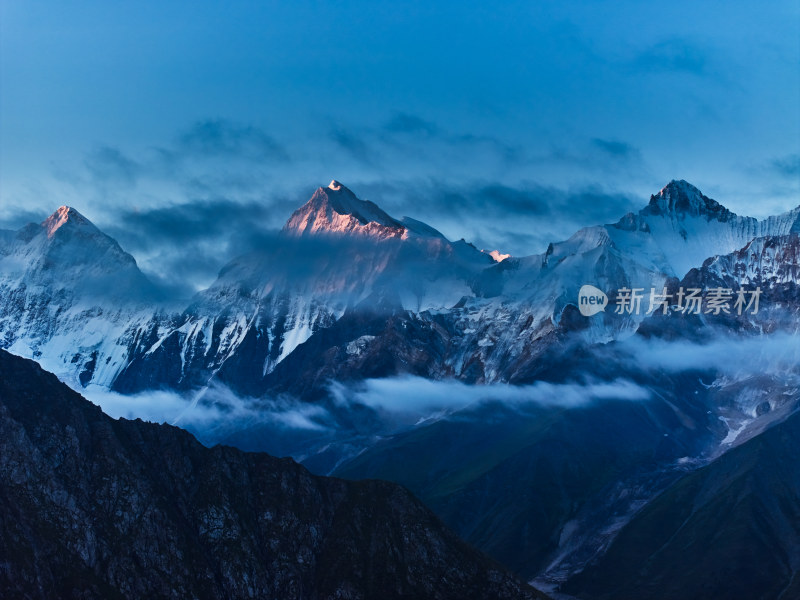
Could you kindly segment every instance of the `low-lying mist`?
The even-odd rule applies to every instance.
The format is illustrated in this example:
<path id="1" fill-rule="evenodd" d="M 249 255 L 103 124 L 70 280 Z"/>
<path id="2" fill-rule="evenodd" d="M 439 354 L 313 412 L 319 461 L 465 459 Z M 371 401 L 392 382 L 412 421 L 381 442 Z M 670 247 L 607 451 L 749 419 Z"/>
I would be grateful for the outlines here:
<path id="1" fill-rule="evenodd" d="M 785 334 L 747 338 L 717 338 L 703 344 L 636 337 L 609 346 L 598 346 L 591 367 L 572 369 L 567 379 L 557 382 L 540 380 L 523 386 L 506 383 L 468 384 L 454 379 L 437 381 L 409 375 L 350 382 L 330 381 L 327 399 L 315 404 L 287 396 L 254 398 L 238 395 L 219 382 L 186 396 L 172 391 L 156 391 L 125 395 L 94 386 L 78 390 L 111 416 L 177 425 L 194 433 L 203 443 L 210 445 L 222 442 L 243 447 L 300 455 L 326 444 L 387 435 L 437 420 L 482 418 L 493 409 L 522 415 L 544 409 L 570 410 L 608 401 L 646 402 L 656 393 L 647 385 L 651 374 L 694 372 L 738 379 L 765 375 L 787 380 L 787 384 L 800 377 L 800 336 Z"/>

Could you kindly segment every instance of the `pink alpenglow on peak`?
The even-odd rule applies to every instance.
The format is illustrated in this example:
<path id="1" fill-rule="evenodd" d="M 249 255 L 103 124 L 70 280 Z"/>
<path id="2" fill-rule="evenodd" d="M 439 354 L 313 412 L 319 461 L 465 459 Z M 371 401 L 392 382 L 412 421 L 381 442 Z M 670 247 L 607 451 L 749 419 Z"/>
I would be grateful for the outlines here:
<path id="1" fill-rule="evenodd" d="M 296 235 L 323 234 L 346 234 L 365 235 L 375 238 L 401 238 L 406 230 L 403 224 L 390 216 L 372 202 L 358 199 L 353 192 L 336 180 L 332 180 L 326 188 L 319 187 L 308 202 L 292 214 L 284 227 L 284 231 Z"/>
<path id="2" fill-rule="evenodd" d="M 447 241 L 441 233 L 432 227 L 420 221 L 408 217 L 398 220 L 392 217 L 371 201 L 359 199 L 354 193 L 334 178 L 326 188 L 319 187 L 308 202 L 293 213 L 283 228 L 284 232 L 298 236 L 320 234 L 353 235 L 361 236 L 376 240 L 391 239 L 414 239 L 439 244 Z"/>
<path id="3" fill-rule="evenodd" d="M 76 225 L 91 226 L 91 222 L 73 208 L 68 206 L 61 206 L 40 225 L 46 230 L 48 238 L 50 238 L 62 227 L 67 223 L 71 223 Z"/>
<path id="4" fill-rule="evenodd" d="M 487 254 L 493 258 L 495 262 L 500 263 L 512 256 L 509 254 L 504 254 L 497 250 L 493 250 L 488 252 L 482 251 Z"/>

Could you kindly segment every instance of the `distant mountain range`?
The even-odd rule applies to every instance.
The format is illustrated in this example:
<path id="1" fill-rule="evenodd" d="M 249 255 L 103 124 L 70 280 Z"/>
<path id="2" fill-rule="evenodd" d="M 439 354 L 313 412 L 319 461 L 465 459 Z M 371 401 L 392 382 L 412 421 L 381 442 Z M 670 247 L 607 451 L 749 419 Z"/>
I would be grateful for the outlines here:
<path id="1" fill-rule="evenodd" d="M 733 214 L 686 182 L 671 182 L 637 214 L 628 214 L 615 224 L 582 229 L 565 242 L 551 244 L 545 254 L 503 260 L 501 264 L 464 241 L 450 242 L 434 228 L 413 219 L 395 220 L 371 202 L 361 200 L 335 180 L 294 213 L 283 228 L 285 244 L 235 259 L 222 270 L 216 282 L 183 308 L 164 301 L 136 266 L 135 260 L 73 208 L 62 207 L 43 223 L 0 235 L 0 339 L 4 348 L 36 359 L 52 371 L 127 393 L 149 389 L 196 390 L 217 379 L 239 392 L 257 396 L 283 384 L 276 367 L 312 337 L 346 316 L 377 313 L 415 316 L 430 327 L 437 318 L 447 321 L 443 355 L 403 364 L 395 357 L 380 356 L 388 373 L 411 372 L 433 377 L 454 377 L 469 382 L 524 381 L 551 335 L 568 327 L 579 286 L 589 282 L 609 291 L 627 286 L 660 287 L 670 278 L 682 278 L 693 267 L 701 267 L 705 259 L 739 251 L 754 239 L 800 233 L 800 208 L 762 221 Z M 618 318 L 606 313 L 591 321 L 583 336 L 592 341 L 607 341 L 632 333 L 644 317 Z M 382 336 L 364 332 L 372 337 L 364 349 L 367 355 L 380 352 Z M 336 360 L 337 370 L 352 371 L 352 358 Z"/>
<path id="2" fill-rule="evenodd" d="M 168 298 L 137 269 L 135 260 L 76 211 L 64 206 L 42 224 L 0 234 L 0 346 L 37 361 L 79 390 L 84 385 L 129 395 L 168 390 L 200 405 L 215 401 L 204 393 L 218 387 L 238 396 L 255 415 L 280 402 L 316 407 L 309 426 L 299 431 L 254 416 L 195 431 L 203 440 L 295 457 L 315 472 L 356 479 L 377 478 L 402 483 L 434 510 L 457 534 L 545 590 L 588 598 L 662 598 L 686 585 L 687 597 L 703 597 L 707 590 L 769 598 L 792 597 L 797 539 L 788 527 L 799 503 L 794 487 L 776 488 L 774 478 L 798 478 L 793 462 L 775 458 L 768 467 L 752 448 L 768 448 L 776 457 L 792 450 L 778 434 L 793 425 L 800 398 L 800 208 L 761 221 L 736 215 L 683 180 L 670 182 L 641 210 L 614 223 L 584 228 L 538 255 L 503 258 L 485 253 L 463 240 L 452 242 L 431 226 L 410 218 L 396 219 L 334 180 L 289 217 L 277 244 L 231 260 L 210 287 L 184 303 Z M 747 463 L 744 481 L 758 471 L 786 502 L 774 507 L 749 484 L 724 486 L 716 473 L 732 473 Z M 753 543 L 778 548 L 762 555 L 773 583 L 721 565 L 748 560 Z M 681 311 L 682 293 L 696 288 L 704 301 L 728 289 L 731 301 L 724 310 Z M 607 309 L 587 318 L 579 312 L 579 290 L 588 283 L 607 295 Z M 742 531 L 741 519 L 756 519 L 757 508 L 735 507 L 738 492 L 764 508 L 766 522 Z M 700 511 L 730 507 L 736 522 L 685 512 L 689 495 Z M 642 290 L 642 311 L 617 311 L 619 299 L 630 289 Z M 758 309 L 736 310 L 732 301 L 739 291 L 759 298 Z M 684 568 L 681 548 L 688 547 L 708 570 Z M 647 311 L 650 291 L 665 295 L 666 310 Z M 702 546 L 715 536 L 731 544 Z"/>

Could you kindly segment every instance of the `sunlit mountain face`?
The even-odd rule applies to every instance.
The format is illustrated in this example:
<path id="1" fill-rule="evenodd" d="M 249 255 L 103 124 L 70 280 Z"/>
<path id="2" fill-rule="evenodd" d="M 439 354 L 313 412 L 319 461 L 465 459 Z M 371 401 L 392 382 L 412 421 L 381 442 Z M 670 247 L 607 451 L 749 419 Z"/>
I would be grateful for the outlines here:
<path id="1" fill-rule="evenodd" d="M 541 590 L 585 597 L 669 597 L 680 586 L 701 598 L 707 589 L 767 590 L 763 578 L 735 575 L 728 565 L 750 560 L 736 552 L 766 532 L 755 525 L 741 533 L 737 519 L 704 519 L 682 534 L 707 555 L 702 569 L 683 569 L 680 554 L 640 540 L 671 536 L 672 520 L 654 515 L 736 503 L 739 496 L 768 503 L 772 490 L 755 496 L 735 485 L 701 484 L 724 469 L 775 469 L 775 477 L 787 483 L 788 501 L 770 510 L 770 532 L 788 557 L 799 539 L 790 526 L 798 500 L 790 482 L 799 476 L 782 442 L 800 402 L 800 237 L 800 207 L 762 220 L 737 215 L 684 181 L 673 181 L 613 224 L 586 227 L 538 255 L 501 257 L 461 240 L 453 243 L 431 225 L 408 217 L 395 218 L 334 180 L 293 213 L 273 242 L 228 262 L 212 286 L 183 301 L 148 280 L 132 256 L 73 208 L 62 207 L 42 222 L 4 233 L 0 250 L 2 345 L 15 354 L 34 359 L 115 417 L 137 417 L 184 426 L 207 446 L 220 444 L 292 458 L 316 474 L 399 482 L 424 502 L 453 532 Z M 793 562 L 770 570 L 770 589 L 789 589 Z M 758 468 L 741 461 L 766 443 L 777 458 Z M 707 536 L 731 536 L 731 546 L 703 547 Z"/>

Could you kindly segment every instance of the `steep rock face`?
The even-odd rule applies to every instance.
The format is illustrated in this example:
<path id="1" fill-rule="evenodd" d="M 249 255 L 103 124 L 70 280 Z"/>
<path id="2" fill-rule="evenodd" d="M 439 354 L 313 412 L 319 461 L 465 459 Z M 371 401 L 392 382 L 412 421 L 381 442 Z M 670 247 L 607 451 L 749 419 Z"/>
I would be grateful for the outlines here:
<path id="1" fill-rule="evenodd" d="M 588 282 L 612 293 L 622 287 L 660 288 L 676 280 L 671 274 L 682 271 L 681 261 L 699 267 L 707 257 L 740 250 L 756 232 L 788 232 L 800 216 L 800 209 L 762 221 L 738 217 L 685 182 L 671 182 L 633 219 L 637 224 L 631 228 L 623 224 L 585 228 L 563 243 L 553 244 L 544 255 L 512 259 L 481 269 L 458 303 L 453 295 L 443 309 L 396 301 L 381 324 L 343 310 L 325 321 L 332 328 L 324 335 L 293 348 L 290 361 L 283 366 L 274 361 L 254 392 L 272 389 L 304 394 L 312 381 L 324 385 L 327 380 L 411 373 L 433 378 L 453 377 L 474 383 L 498 381 L 525 382 L 535 377 L 542 354 L 555 342 L 577 334 L 587 343 L 606 342 L 632 335 L 646 318 L 646 305 L 639 315 L 616 315 L 612 308 L 588 320 L 576 314 L 578 288 Z M 386 289 L 402 290 L 414 284 L 394 270 Z M 791 272 L 794 257 L 781 254 L 772 262 Z M 367 335 L 370 339 L 357 354 L 347 352 L 348 346 Z M 332 327 L 336 321 L 349 316 L 339 327 Z"/>
<path id="2" fill-rule="evenodd" d="M 710 598 L 749 599 L 754 598 L 771 599 L 800 597 L 800 484 L 800 470 L 796 458 L 800 449 L 800 414 L 796 413 L 780 424 L 724 455 L 714 462 L 682 479 L 651 503 L 624 528 L 604 556 L 565 586 L 565 591 L 580 598 L 654 600 L 680 597 L 688 600 Z"/>
<path id="3" fill-rule="evenodd" d="M 315 332 L 331 326 L 348 308 L 390 305 L 415 311 L 452 306 L 469 293 L 476 274 L 494 261 L 464 241 L 451 244 L 436 230 L 414 219 L 394 220 L 372 203 L 361 200 L 335 181 L 327 188 L 319 188 L 312 198 L 288 220 L 279 244 L 235 259 L 222 270 L 217 281 L 184 308 L 163 301 L 157 290 L 137 268 L 135 260 L 73 208 L 62 207 L 40 225 L 32 224 L 17 232 L 4 232 L 0 239 L 0 344 L 38 360 L 47 367 L 84 385 L 91 383 L 127 392 L 152 388 L 197 389 L 215 376 L 245 394 L 263 390 L 262 378 Z"/>
<path id="4" fill-rule="evenodd" d="M 689 216 L 694 217 L 705 217 L 709 220 L 714 219 L 724 222 L 736 217 L 736 215 L 714 200 L 707 197 L 695 187 L 683 180 L 678 181 L 673 180 L 657 194 L 651 196 L 649 205 L 639 213 L 643 216 L 666 216 L 672 218 L 677 218 Z"/>
<path id="5" fill-rule="evenodd" d="M 626 356 L 612 364 L 601 342 L 643 338 L 705 343 L 724 330 L 733 344 L 748 336 L 798 331 L 797 240 L 798 210 L 762 221 L 735 216 L 684 182 L 671 182 L 641 211 L 611 225 L 585 228 L 538 256 L 507 259 L 498 265 L 463 241 L 451 243 L 426 225 L 378 214 L 368 206 L 335 198 L 346 190 L 320 190 L 301 214 L 302 233 L 284 232 L 280 246 L 232 260 L 212 287 L 199 295 L 185 311 L 162 317 L 150 313 L 123 333 L 96 334 L 122 348 L 119 364 L 79 337 L 53 337 L 61 347 L 39 346 L 40 360 L 56 355 L 69 366 L 64 348 L 76 347 L 75 355 L 87 381 L 108 382 L 123 392 L 154 388 L 192 389 L 216 378 L 247 395 L 285 394 L 310 402 L 326 402 L 331 380 L 356 385 L 365 378 L 410 374 L 430 379 L 457 379 L 467 383 L 555 381 L 563 384 L 628 375 L 655 392 L 656 400 L 639 405 L 622 402 L 571 411 L 556 408 L 528 419 L 489 410 L 469 423 L 423 423 L 402 434 L 375 441 L 369 418 L 345 405 L 336 408 L 342 435 L 364 434 L 342 453 L 339 439 L 316 439 L 292 455 L 305 457 L 329 445 L 325 460 L 307 462 L 325 474 L 338 466 L 347 476 L 380 476 L 406 483 L 466 538 L 527 574 L 559 583 L 604 550 L 629 516 L 686 470 L 709 458 L 706 451 L 739 444 L 785 416 L 797 398 L 796 366 L 743 379 L 709 369 L 655 381 L 635 368 L 637 356 Z M 612 293 L 622 287 L 763 287 L 759 315 L 614 315 L 612 309 L 587 319 L 576 311 L 577 291 L 586 282 Z M 46 311 L 59 311 L 61 293 L 39 300 Z M 256 435 L 247 447 L 262 448 L 274 430 Z M 227 439 L 244 447 L 240 429 Z M 351 464 L 340 461 L 366 448 Z M 17 234 L 2 234 L 3 248 Z"/>
<path id="6" fill-rule="evenodd" d="M 374 239 L 402 238 L 400 239 L 422 238 L 446 240 L 441 233 L 427 224 L 409 217 L 396 220 L 385 212 L 373 202 L 359 199 L 353 192 L 338 181 L 334 180 L 325 188 L 319 187 L 308 202 L 293 213 L 282 230 L 290 235 L 299 236 L 329 234 L 365 236 Z"/>
<path id="7" fill-rule="evenodd" d="M 551 244 L 544 254 L 506 260 L 483 271 L 476 286 L 477 298 L 469 298 L 449 312 L 466 334 L 458 347 L 463 348 L 464 364 L 474 365 L 478 359 L 484 367 L 483 380 L 526 381 L 546 347 L 541 341 L 559 337 L 565 333 L 577 334 L 586 343 L 607 342 L 632 336 L 646 318 L 647 305 L 637 314 L 617 315 L 614 311 L 615 292 L 622 288 L 662 289 L 666 285 L 685 276 L 691 269 L 700 267 L 706 259 L 740 250 L 757 236 L 780 236 L 788 234 L 800 218 L 800 207 L 782 215 L 762 220 L 737 216 L 684 181 L 673 181 L 651 198 L 650 204 L 638 213 L 625 216 L 616 224 L 583 228 L 566 241 Z M 609 293 L 611 307 L 589 319 L 577 315 L 578 291 L 585 284 L 593 285 Z M 455 373 L 459 377 L 458 361 L 454 361 Z"/>
<path id="8" fill-rule="evenodd" d="M 667 340 L 630 339 L 626 342 L 589 346 L 560 339 L 539 360 L 535 380 L 571 385 L 575 382 L 629 378 L 648 391 L 648 399 L 633 402 L 606 400 L 578 406 L 559 406 L 560 389 L 552 389 L 554 406 L 502 402 L 503 389 L 486 388 L 488 399 L 496 392 L 499 401 L 438 418 L 436 413 L 401 432 L 383 437 L 337 465 L 334 474 L 350 477 L 378 477 L 401 482 L 426 502 L 460 535 L 537 583 L 556 586 L 606 550 L 624 523 L 681 475 L 757 435 L 796 409 L 800 400 L 800 372 L 795 361 L 800 354 L 797 338 L 740 335 L 727 328 L 724 339 L 697 323 L 703 337 L 699 342 L 679 335 L 673 348 Z M 761 367 L 741 370 L 735 366 L 749 359 L 741 348 L 750 349 L 753 362 Z M 763 358 L 775 352 L 773 364 Z"/>
<path id="9" fill-rule="evenodd" d="M 635 263 L 607 246 L 599 246 L 596 251 L 612 253 L 616 258 L 600 261 L 606 270 L 581 274 L 590 257 L 574 253 L 559 258 L 559 268 L 542 277 L 536 290 L 538 298 L 515 302 L 503 298 L 469 299 L 445 311 L 392 312 L 369 319 L 357 314 L 344 315 L 337 324 L 301 346 L 281 365 L 265 378 L 265 388 L 290 392 L 302 397 L 316 386 L 317 391 L 331 380 L 347 381 L 407 373 L 434 379 L 456 378 L 469 383 L 505 382 L 526 383 L 541 376 L 545 353 L 576 338 L 588 343 L 603 342 L 638 334 L 692 340 L 711 339 L 722 330 L 747 333 L 794 332 L 798 326 L 798 237 L 794 235 L 753 239 L 746 247 L 729 254 L 709 258 L 701 268 L 692 270 L 680 281 L 661 274 L 657 278 L 645 269 L 637 270 Z M 659 292 L 665 285 L 674 298 L 679 286 L 707 291 L 715 288 L 762 289 L 758 314 L 752 314 L 754 306 L 737 316 L 734 294 L 729 305 L 732 314 L 709 315 L 671 314 L 647 316 L 647 299 L 643 301 L 640 315 L 615 315 L 613 305 L 605 313 L 586 318 L 576 313 L 577 285 L 571 298 L 557 288 L 564 281 L 599 282 L 601 289 L 613 290 L 624 285 L 656 288 Z M 552 297 L 564 305 L 557 321 L 551 316 Z M 360 339 L 357 352 L 347 350 Z M 714 327 L 704 334 L 705 325 Z"/>
<path id="10" fill-rule="evenodd" d="M 709 258 L 703 265 L 701 269 L 715 274 L 723 281 L 749 287 L 758 286 L 766 289 L 791 283 L 795 284 L 800 283 L 800 234 L 793 233 L 788 235 L 761 237 L 755 238 L 742 248 L 731 254 Z"/>
<path id="11" fill-rule="evenodd" d="M 0 581 L 5 597 L 158 598 L 262 598 L 542 598 L 459 540 L 408 492 L 393 484 L 375 481 L 352 483 L 313 476 L 293 461 L 221 447 L 207 449 L 178 428 L 121 420 L 115 422 L 34 363 L 0 351 Z"/>
<path id="12" fill-rule="evenodd" d="M 691 268 L 699 268 L 706 259 L 740 250 L 752 240 L 759 237 L 788 235 L 800 219 L 800 207 L 789 212 L 760 221 L 749 217 L 737 216 L 684 181 L 673 181 L 651 198 L 650 204 L 637 214 L 628 214 L 616 224 L 583 228 L 564 242 L 552 244 L 544 254 L 505 262 L 502 269 L 497 266 L 492 271 L 499 276 L 494 284 L 495 294 L 528 302 L 535 302 L 543 285 L 552 299 L 563 296 L 573 301 L 581 284 L 596 282 L 603 289 L 613 289 L 622 285 L 636 285 L 640 287 L 663 284 L 668 278 L 682 279 Z M 530 295 L 533 288 L 538 294 Z"/>
<path id="13" fill-rule="evenodd" d="M 729 254 L 708 258 L 700 268 L 693 269 L 680 281 L 669 281 L 668 293 L 672 295 L 669 314 L 656 313 L 646 319 L 637 330 L 638 337 L 652 340 L 707 346 L 709 355 L 732 350 L 730 360 L 735 361 L 736 348 L 751 348 L 752 360 L 764 362 L 764 356 L 773 356 L 756 375 L 747 368 L 748 359 L 738 358 L 738 373 L 732 368 L 708 382 L 715 391 L 714 409 L 731 429 L 729 443 L 738 443 L 751 437 L 775 420 L 784 417 L 795 405 L 800 381 L 797 366 L 800 360 L 800 292 L 798 277 L 800 273 L 800 239 L 797 234 L 755 238 L 743 248 Z M 704 308 L 697 315 L 691 309 L 683 313 L 677 304 L 680 289 L 687 293 L 692 289 L 700 290 Z M 719 290 L 728 300 L 718 312 L 708 308 L 709 297 Z"/>

